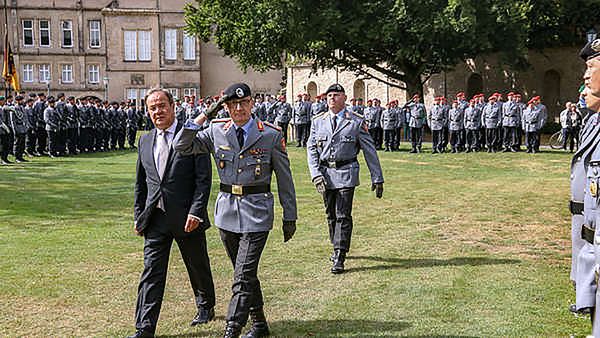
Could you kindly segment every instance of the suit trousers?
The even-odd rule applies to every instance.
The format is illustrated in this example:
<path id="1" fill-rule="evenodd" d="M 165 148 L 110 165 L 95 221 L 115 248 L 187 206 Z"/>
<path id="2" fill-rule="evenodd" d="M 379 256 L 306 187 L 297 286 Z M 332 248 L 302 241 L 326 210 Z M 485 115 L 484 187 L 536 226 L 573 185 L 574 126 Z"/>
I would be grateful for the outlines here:
<path id="1" fill-rule="evenodd" d="M 208 309 L 215 306 L 215 294 L 207 248 L 205 232 L 201 230 L 196 230 L 185 237 L 174 237 L 170 230 L 165 213 L 159 209 L 155 209 L 151 217 L 150 222 L 144 233 L 144 269 L 139 282 L 136 312 L 136 329 L 143 329 L 154 333 L 156 327 L 163 298 L 166 281 L 169 258 L 173 239 L 177 242 L 181 255 L 187 270 L 196 302 L 196 306 Z M 185 226 L 181 224 L 176 226 Z"/>
<path id="2" fill-rule="evenodd" d="M 334 250 L 340 250 L 346 252 L 348 252 L 350 248 L 353 225 L 352 218 L 352 206 L 355 187 L 347 188 L 326 190 L 324 196 L 324 200 L 329 230 L 330 242 L 332 243 Z"/>
<path id="3" fill-rule="evenodd" d="M 232 288 L 232 296 L 229 306 L 226 320 L 235 322 L 243 326 L 247 323 L 250 310 L 258 309 L 263 307 L 263 297 L 259 280 L 257 275 L 259 262 L 262 252 L 266 244 L 269 232 L 236 233 L 220 229 L 220 236 L 228 256 L 230 259 L 234 268 L 234 278 Z"/>

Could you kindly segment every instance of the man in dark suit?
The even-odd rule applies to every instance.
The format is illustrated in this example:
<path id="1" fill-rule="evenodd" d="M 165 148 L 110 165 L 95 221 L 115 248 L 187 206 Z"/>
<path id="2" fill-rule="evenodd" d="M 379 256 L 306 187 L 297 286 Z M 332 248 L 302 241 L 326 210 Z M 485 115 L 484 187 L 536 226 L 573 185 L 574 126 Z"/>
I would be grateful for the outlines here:
<path id="1" fill-rule="evenodd" d="M 215 295 L 206 242 L 205 231 L 210 225 L 206 208 L 209 198 L 211 183 L 211 169 L 208 155 L 202 154 L 187 156 L 175 152 L 172 147 L 173 138 L 182 126 L 178 124 L 175 118 L 173 97 L 168 91 L 161 89 L 151 89 L 145 99 L 149 114 L 156 128 L 152 132 L 141 136 L 138 147 L 137 174 L 135 188 L 134 229 L 137 234 L 144 236 L 144 268 L 139 285 L 136 312 L 136 333 L 129 338 L 153 337 L 157 323 L 163 297 L 170 251 L 173 238 L 177 243 L 188 272 L 198 311 L 191 325 L 202 324 L 214 319 Z"/>

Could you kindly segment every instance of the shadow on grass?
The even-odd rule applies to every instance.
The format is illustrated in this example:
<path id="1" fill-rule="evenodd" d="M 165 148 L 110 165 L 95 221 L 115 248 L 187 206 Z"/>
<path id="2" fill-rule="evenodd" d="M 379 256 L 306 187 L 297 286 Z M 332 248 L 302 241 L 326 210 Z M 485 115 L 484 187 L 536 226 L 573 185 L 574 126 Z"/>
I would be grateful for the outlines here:
<path id="1" fill-rule="evenodd" d="M 271 337 L 338 337 L 343 336 L 378 337 L 402 337 L 400 332 L 410 327 L 409 323 L 401 321 L 385 321 L 363 320 L 342 320 L 287 320 L 270 322 Z M 214 336 L 218 333 L 212 332 L 199 332 L 194 334 L 164 335 L 156 336 L 164 338 L 178 338 L 197 337 Z M 243 332 L 248 329 L 248 325 Z M 450 336 L 444 335 L 444 337 L 452 337 Z"/>
<path id="2" fill-rule="evenodd" d="M 373 271 L 395 269 L 403 269 L 424 267 L 447 266 L 473 266 L 488 265 L 511 264 L 517 264 L 521 262 L 520 260 L 512 259 L 498 259 L 483 257 L 458 257 L 447 259 L 414 259 L 392 258 L 369 256 L 348 256 L 347 260 L 366 260 L 389 263 L 389 264 L 351 268 L 346 269 L 347 273 L 366 271 Z"/>

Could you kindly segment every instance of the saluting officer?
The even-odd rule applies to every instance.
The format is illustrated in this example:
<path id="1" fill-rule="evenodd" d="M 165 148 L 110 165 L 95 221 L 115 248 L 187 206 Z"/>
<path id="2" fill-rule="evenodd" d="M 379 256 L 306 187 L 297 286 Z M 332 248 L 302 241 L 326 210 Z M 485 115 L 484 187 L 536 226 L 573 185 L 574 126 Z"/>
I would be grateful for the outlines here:
<path id="1" fill-rule="evenodd" d="M 288 241 L 295 233 L 297 214 L 295 192 L 284 139 L 280 129 L 272 124 L 250 117 L 253 104 L 250 87 L 242 82 L 228 87 L 219 103 L 224 103 L 232 118 L 213 120 L 208 128 L 200 131 L 200 127 L 208 118 L 206 114 L 199 115 L 193 122 L 188 121 L 175 140 L 175 149 L 184 154 L 213 153 L 221 183 L 215 206 L 215 224 L 219 228 L 222 241 L 234 267 L 233 293 L 227 316 L 227 323 L 224 338 L 238 337 L 250 314 L 252 321 L 252 327 L 245 337 L 263 337 L 268 335 L 269 331 L 263 310 L 263 298 L 257 273 L 259 260 L 273 224 L 273 196 L 270 189 L 273 170 L 277 176 L 279 198 L 283 211 L 283 223 L 284 241 Z"/>
<path id="2" fill-rule="evenodd" d="M 346 255 L 350 248 L 351 237 L 353 225 L 352 218 L 352 209 L 355 187 L 359 185 L 359 164 L 357 158 L 358 151 L 362 149 L 371 174 L 371 189 L 376 191 L 376 196 L 381 199 L 383 192 L 383 175 L 373 140 L 369 133 L 365 120 L 362 115 L 349 112 L 345 109 L 346 95 L 343 87 L 338 84 L 333 84 L 327 89 L 326 94 L 329 110 L 315 117 L 311 127 L 311 132 L 307 149 L 308 165 L 312 181 L 315 185 L 318 192 L 323 195 L 329 229 L 329 235 L 334 251 L 331 258 L 333 262 L 331 272 L 335 274 L 344 272 L 344 263 Z"/>

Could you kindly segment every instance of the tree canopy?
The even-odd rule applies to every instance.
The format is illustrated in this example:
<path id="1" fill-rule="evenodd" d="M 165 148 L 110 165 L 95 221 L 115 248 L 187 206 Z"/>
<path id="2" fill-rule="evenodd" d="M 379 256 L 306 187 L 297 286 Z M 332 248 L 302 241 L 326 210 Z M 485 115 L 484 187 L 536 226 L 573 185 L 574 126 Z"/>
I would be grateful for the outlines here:
<path id="1" fill-rule="evenodd" d="M 586 31 L 592 27 L 600 12 L 600 0 L 373 0 L 366 1 L 352 0 L 319 1 L 315 0 L 239 0 L 235 1 L 217 0 L 198 0 L 185 6 L 186 30 L 206 41 L 211 39 L 229 56 L 236 58 L 243 67 L 252 67 L 260 71 L 283 67 L 291 60 L 309 60 L 315 69 L 338 67 L 376 78 L 391 85 L 406 89 L 409 93 L 422 91 L 422 87 L 431 75 L 454 68 L 459 62 L 484 54 L 497 52 L 504 62 L 514 68 L 527 68 L 527 50 L 584 43 Z"/>

